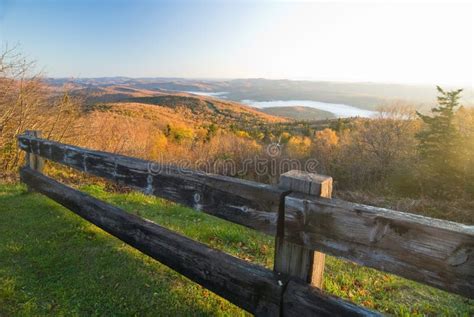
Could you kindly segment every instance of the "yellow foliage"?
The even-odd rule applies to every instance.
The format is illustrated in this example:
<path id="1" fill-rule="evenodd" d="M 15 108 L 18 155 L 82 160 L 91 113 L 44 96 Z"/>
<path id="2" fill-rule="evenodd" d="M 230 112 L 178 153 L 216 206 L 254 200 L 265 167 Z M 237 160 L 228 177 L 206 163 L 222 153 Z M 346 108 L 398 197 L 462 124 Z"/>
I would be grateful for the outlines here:
<path id="1" fill-rule="evenodd" d="M 284 133 L 281 133 L 280 138 L 280 142 L 283 143 L 287 143 L 291 137 L 290 133 L 286 132 L 282 132 Z"/>
<path id="2" fill-rule="evenodd" d="M 294 157 L 299 158 L 305 157 L 309 155 L 310 148 L 311 146 L 311 142 L 310 138 L 302 136 L 294 136 L 289 139 L 289 140 L 287 144 L 287 150 L 290 157 Z"/>
<path id="3" fill-rule="evenodd" d="M 337 145 L 339 141 L 339 137 L 337 136 L 336 132 L 331 129 L 327 128 L 325 128 L 325 129 L 321 131 L 317 131 L 315 137 L 316 135 L 316 140 L 323 145 L 328 146 L 333 146 Z"/>
<path id="4" fill-rule="evenodd" d="M 160 132 L 159 132 L 152 138 L 152 142 L 150 150 L 149 149 L 151 158 L 155 160 L 160 158 L 160 156 L 162 156 L 164 151 L 166 151 L 168 144 L 168 140 L 164 134 Z"/>
<path id="5" fill-rule="evenodd" d="M 195 132 L 196 138 L 200 140 L 205 140 L 208 134 L 208 130 L 204 128 L 201 127 L 201 128 L 196 129 Z"/>
<path id="6" fill-rule="evenodd" d="M 169 127 L 169 134 L 172 139 L 179 143 L 180 143 L 187 140 L 192 140 L 195 136 L 194 130 L 182 124 L 176 123 L 178 124 L 170 124 Z"/>
<path id="7" fill-rule="evenodd" d="M 238 137 L 247 138 L 251 138 L 248 132 L 239 130 L 239 131 L 236 132 L 236 134 Z"/>

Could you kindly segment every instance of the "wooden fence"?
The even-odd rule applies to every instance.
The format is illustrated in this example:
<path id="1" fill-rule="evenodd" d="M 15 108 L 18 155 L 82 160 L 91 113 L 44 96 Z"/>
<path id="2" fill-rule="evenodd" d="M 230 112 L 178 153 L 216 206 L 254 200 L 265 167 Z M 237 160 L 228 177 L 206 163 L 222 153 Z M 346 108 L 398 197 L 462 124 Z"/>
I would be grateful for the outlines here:
<path id="1" fill-rule="evenodd" d="M 474 227 L 397 211 L 331 199 L 332 181 L 330 177 L 293 171 L 283 174 L 278 187 L 234 178 L 166 166 L 143 160 L 110 153 L 95 151 L 42 139 L 38 131 L 28 131 L 19 137 L 19 147 L 27 153 L 27 165 L 20 170 L 21 179 L 30 189 L 46 195 L 87 220 L 139 250 L 255 315 L 286 316 L 343 316 L 377 315 L 377 313 L 321 292 L 325 253 L 474 299 Z M 273 271 L 231 256 L 185 237 L 62 184 L 42 174 L 43 159 L 50 160 L 83 172 L 133 187 L 148 194 L 168 199 L 241 225 L 276 236 L 275 265 Z"/>

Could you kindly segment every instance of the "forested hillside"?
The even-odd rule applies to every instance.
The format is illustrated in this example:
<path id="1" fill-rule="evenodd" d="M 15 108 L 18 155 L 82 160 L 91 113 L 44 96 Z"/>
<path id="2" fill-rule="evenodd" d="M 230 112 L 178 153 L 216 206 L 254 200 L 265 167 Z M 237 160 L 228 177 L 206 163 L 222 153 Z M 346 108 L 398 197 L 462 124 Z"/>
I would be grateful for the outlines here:
<path id="1" fill-rule="evenodd" d="M 375 110 L 381 106 L 391 105 L 395 103 L 404 104 L 408 103 L 420 110 L 429 111 L 430 107 L 435 106 L 436 91 L 432 85 L 387 84 L 370 82 L 364 83 L 336 82 L 291 80 L 247 79 L 221 80 L 202 80 L 167 78 L 142 78 L 112 77 L 110 78 L 87 78 L 74 80 L 74 84 L 78 87 L 110 87 L 121 85 L 135 89 L 161 92 L 178 91 L 191 91 L 209 93 L 216 92 L 225 93 L 226 98 L 234 101 L 249 100 L 261 101 L 278 100 L 311 100 L 339 104 L 346 104 L 366 109 Z M 474 106 L 474 90 L 470 87 L 451 87 L 449 89 L 464 88 L 462 99 L 464 106 Z M 56 87 L 60 87 L 69 82 L 69 79 L 47 79 L 48 83 Z"/>
<path id="2" fill-rule="evenodd" d="M 474 66 L 473 6 L 467 1 L 312 1 L 94 0 L 0 1 L 0 317 L 21 316 L 319 316 L 474 317 Z"/>
<path id="3" fill-rule="evenodd" d="M 70 83 L 60 86 L 35 73 L 33 66 L 15 51 L 6 51 L 0 57 L 0 210 L 5 221 L 0 222 L 0 265 L 0 314 L 67 314 L 86 311 L 93 314 L 152 312 L 166 309 L 179 315 L 197 311 L 207 316 L 217 310 L 231 314 L 243 313 L 235 307 L 173 273 L 87 224 L 41 196 L 27 193 L 25 188 L 18 184 L 18 169 L 24 162 L 23 153 L 18 149 L 17 137 L 26 130 L 40 130 L 44 138 L 89 148 L 131 156 L 203 171 L 276 184 L 280 174 L 294 168 L 334 177 L 335 197 L 469 224 L 474 224 L 474 109 L 462 105 L 463 90 L 432 89 L 437 93 L 436 105 L 431 111 L 420 113 L 409 103 L 381 108 L 376 117 L 315 120 L 291 120 L 264 113 L 236 102 L 182 92 L 159 91 L 122 82 L 111 85 L 96 83 Z M 44 172 L 64 182 L 83 189 L 94 195 L 120 205 L 127 211 L 151 219 L 209 245 L 264 266 L 272 266 L 274 241 L 268 237 L 165 201 L 130 192 L 129 188 L 112 184 L 48 163 Z M 472 315 L 472 301 L 467 299 L 327 256 L 324 290 L 361 305 L 394 315 Z M 139 277 L 131 282 L 122 278 L 131 274 Z M 67 240 L 67 253 L 57 251 L 63 247 Z M 277 109 L 283 117 L 285 109 Z M 87 306 L 95 301 L 98 306 Z"/>
<path id="4" fill-rule="evenodd" d="M 285 169 L 270 168 L 274 161 L 295 160 L 302 169 L 308 160 L 316 161 L 315 172 L 334 176 L 337 190 L 364 192 L 387 197 L 407 197 L 417 199 L 457 200 L 468 203 L 473 198 L 474 166 L 472 159 L 474 151 L 474 109 L 462 105 L 463 91 L 446 91 L 438 89 L 438 106 L 430 113 L 416 113 L 412 104 L 400 104 L 382 109 L 374 119 L 354 118 L 317 121 L 294 121 L 266 114 L 235 102 L 181 92 L 160 91 L 137 88 L 134 80 L 129 87 L 125 79 L 113 85 L 101 82 L 69 83 L 61 87 L 33 74 L 31 65 L 15 52 L 5 52 L 2 59 L 1 132 L 2 163 L 0 167 L 3 174 L 13 178 L 22 158 L 16 146 L 16 135 L 27 129 L 42 130 L 45 137 L 87 147 L 160 161 L 178 164 L 185 162 L 189 167 L 273 183 Z M 259 159 L 263 159 L 268 168 L 266 173 L 258 172 Z M 232 169 L 224 169 L 221 163 L 226 160 L 232 161 Z M 268 149 L 277 149 L 276 155 Z M 450 218 L 442 213 L 438 217 Z"/>

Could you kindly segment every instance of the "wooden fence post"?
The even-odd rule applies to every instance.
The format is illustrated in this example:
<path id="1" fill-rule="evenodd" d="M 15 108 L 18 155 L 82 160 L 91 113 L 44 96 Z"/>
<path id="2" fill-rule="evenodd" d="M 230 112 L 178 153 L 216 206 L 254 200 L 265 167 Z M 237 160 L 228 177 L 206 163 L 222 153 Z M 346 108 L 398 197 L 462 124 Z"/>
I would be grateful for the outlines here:
<path id="1" fill-rule="evenodd" d="M 28 152 L 27 151 L 25 158 L 25 166 L 26 166 L 33 170 L 37 171 L 41 173 L 43 172 L 44 164 L 44 159 L 40 156 L 36 154 Z M 25 135 L 30 136 L 37 138 L 41 138 L 41 131 L 31 130 L 26 130 L 24 133 Z M 30 187 L 27 191 L 31 191 Z"/>
<path id="2" fill-rule="evenodd" d="M 283 235 L 276 237 L 274 268 L 275 271 L 287 274 L 291 276 L 297 277 L 309 283 L 313 286 L 322 289 L 325 260 L 325 254 L 320 252 L 314 251 L 298 245 L 285 241 Z M 332 192 L 332 177 L 325 176 L 296 170 L 292 170 L 280 176 L 280 180 L 279 187 L 288 190 L 321 197 L 331 198 Z"/>

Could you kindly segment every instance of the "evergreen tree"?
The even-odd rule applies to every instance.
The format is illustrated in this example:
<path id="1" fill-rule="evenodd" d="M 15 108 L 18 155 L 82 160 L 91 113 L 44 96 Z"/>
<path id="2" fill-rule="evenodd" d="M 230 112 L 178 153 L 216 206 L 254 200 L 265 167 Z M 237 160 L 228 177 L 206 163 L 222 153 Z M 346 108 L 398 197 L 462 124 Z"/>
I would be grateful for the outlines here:
<path id="1" fill-rule="evenodd" d="M 422 166 L 422 178 L 425 182 L 423 187 L 431 194 L 443 197 L 452 196 L 461 184 L 462 173 L 456 164 L 461 138 L 458 130 L 454 122 L 456 108 L 459 107 L 459 100 L 462 89 L 450 91 L 445 91 L 438 86 L 437 89 L 439 93 L 438 99 L 438 106 L 432 109 L 433 116 L 424 115 L 417 112 L 418 117 L 423 121 L 425 127 L 417 136 L 419 143 L 419 150 Z"/>

